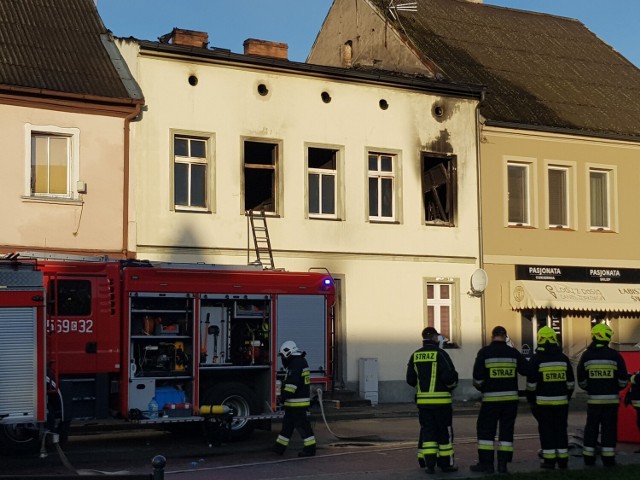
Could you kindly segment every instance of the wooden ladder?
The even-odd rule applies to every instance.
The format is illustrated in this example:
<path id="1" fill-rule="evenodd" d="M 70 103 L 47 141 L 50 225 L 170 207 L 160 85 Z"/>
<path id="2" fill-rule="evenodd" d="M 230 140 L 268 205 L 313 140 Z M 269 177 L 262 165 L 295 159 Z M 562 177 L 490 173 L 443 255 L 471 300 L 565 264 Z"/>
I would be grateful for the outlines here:
<path id="1" fill-rule="evenodd" d="M 273 255 L 267 224 L 265 212 L 264 210 L 257 211 L 248 209 L 247 214 L 253 236 L 256 259 L 253 263 L 258 263 L 262 265 L 264 269 L 275 270 Z"/>

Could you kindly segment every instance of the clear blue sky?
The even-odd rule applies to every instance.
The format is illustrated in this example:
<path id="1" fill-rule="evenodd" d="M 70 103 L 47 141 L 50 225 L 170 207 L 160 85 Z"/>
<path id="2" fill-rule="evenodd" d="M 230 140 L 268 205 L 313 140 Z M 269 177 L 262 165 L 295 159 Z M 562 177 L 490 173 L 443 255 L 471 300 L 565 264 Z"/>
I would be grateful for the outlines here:
<path id="1" fill-rule="evenodd" d="M 175 27 L 209 32 L 210 47 L 226 48 L 237 53 L 242 53 L 244 39 L 252 38 L 282 42 L 289 44 L 289 60 L 304 62 L 333 0 L 97 0 L 98 9 L 105 25 L 117 36 L 156 41 L 159 36 L 169 32 Z M 558 15 L 577 19 L 598 36 L 640 68 L 640 0 L 484 0 L 488 4 Z M 397 0 L 400 4 L 408 0 Z"/>

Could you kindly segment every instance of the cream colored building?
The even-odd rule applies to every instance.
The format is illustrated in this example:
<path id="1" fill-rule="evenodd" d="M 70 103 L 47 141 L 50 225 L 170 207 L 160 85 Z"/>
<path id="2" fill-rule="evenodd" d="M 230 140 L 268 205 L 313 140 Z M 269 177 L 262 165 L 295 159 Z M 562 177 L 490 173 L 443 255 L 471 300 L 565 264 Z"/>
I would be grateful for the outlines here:
<path id="1" fill-rule="evenodd" d="M 535 348 L 535 330 L 546 323 L 561 333 L 565 350 L 575 360 L 589 343 L 592 322 L 608 321 L 616 332 L 612 344 L 624 350 L 640 341 L 640 259 L 637 246 L 640 230 L 636 209 L 640 174 L 640 71 L 576 20 L 458 0 L 418 0 L 415 9 L 395 8 L 401 4 L 379 0 L 334 0 L 307 61 L 325 65 L 360 68 L 368 66 L 460 82 L 470 82 L 487 85 L 486 97 L 480 106 L 480 176 L 483 265 L 490 277 L 484 300 L 485 332 L 498 324 L 506 326 L 516 346 L 528 354 Z"/>
<path id="2" fill-rule="evenodd" d="M 256 40 L 245 41 L 245 55 L 208 47 L 206 35 L 175 29 L 162 43 L 121 39 L 117 42 L 145 96 L 146 106 L 142 120 L 136 123 L 133 140 L 136 242 L 138 258 L 243 265 L 254 259 L 245 211 L 265 207 L 275 267 L 292 271 L 326 267 L 338 281 L 339 301 L 336 310 L 335 386 L 358 390 L 360 359 L 377 358 L 380 402 L 412 400 L 414 391 L 405 382 L 406 365 L 412 351 L 421 346 L 420 332 L 430 321 L 450 338 L 452 359 L 458 364 L 464 388 L 470 386 L 471 364 L 481 338 L 481 298 L 471 292 L 470 278 L 480 265 L 478 216 L 476 111 L 482 88 L 369 70 L 356 71 L 286 61 L 286 45 Z"/>

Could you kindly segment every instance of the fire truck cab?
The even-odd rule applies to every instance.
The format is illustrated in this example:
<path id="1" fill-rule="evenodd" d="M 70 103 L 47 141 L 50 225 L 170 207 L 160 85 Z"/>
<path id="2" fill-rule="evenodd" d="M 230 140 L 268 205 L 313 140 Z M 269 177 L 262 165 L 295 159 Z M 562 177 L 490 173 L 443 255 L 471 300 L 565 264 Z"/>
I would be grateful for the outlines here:
<path id="1" fill-rule="evenodd" d="M 279 380 L 283 373 L 277 357 L 278 345 L 287 340 L 295 340 L 307 354 L 314 384 L 326 390 L 330 384 L 334 289 L 333 279 L 328 273 L 263 270 L 249 266 L 224 266 L 111 260 L 104 258 L 30 258 L 23 255 L 0 261 L 0 336 L 6 340 L 0 343 L 0 446 L 8 450 L 33 449 L 48 431 L 66 434 L 70 421 L 116 419 L 154 426 L 205 421 L 199 410 L 202 405 L 225 405 L 232 413 L 229 432 L 234 439 L 246 436 L 257 426 L 266 426 L 278 408 Z"/>

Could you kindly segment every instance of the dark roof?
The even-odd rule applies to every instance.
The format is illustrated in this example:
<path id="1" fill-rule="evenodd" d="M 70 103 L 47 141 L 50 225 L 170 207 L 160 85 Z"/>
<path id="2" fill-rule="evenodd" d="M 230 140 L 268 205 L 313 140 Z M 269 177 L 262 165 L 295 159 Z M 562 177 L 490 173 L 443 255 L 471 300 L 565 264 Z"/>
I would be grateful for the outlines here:
<path id="1" fill-rule="evenodd" d="M 395 22 L 386 9 L 385 14 L 423 56 L 435 63 L 445 77 L 455 82 L 479 83 L 487 86 L 486 100 L 481 107 L 481 112 L 490 122 L 575 131 L 603 135 L 640 136 L 640 70 L 575 19 L 487 5 L 460 0 L 418 0 L 418 12 L 397 12 L 400 22 Z M 371 0 L 383 11 L 388 0 Z"/>
<path id="2" fill-rule="evenodd" d="M 128 69 L 120 67 L 121 75 L 114 65 L 111 56 L 118 64 L 119 54 L 98 14 L 93 0 L 0 0 L 0 88 L 44 90 L 48 94 L 59 93 L 113 99 L 129 99 L 137 96 L 133 88 L 130 94 L 122 81 L 127 81 Z"/>

